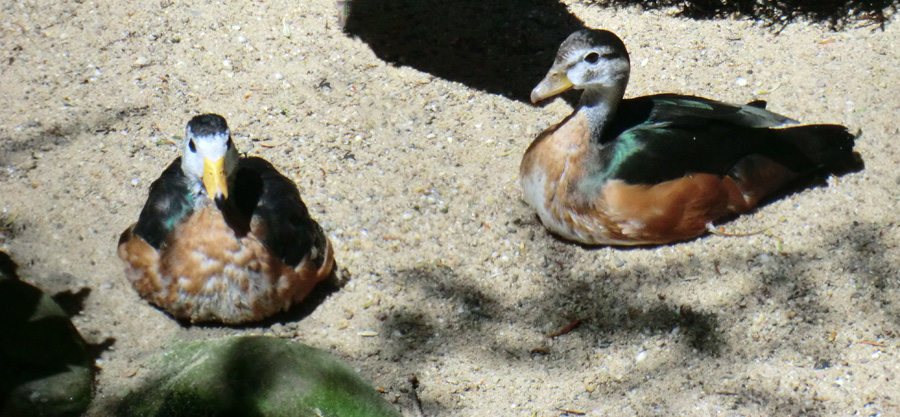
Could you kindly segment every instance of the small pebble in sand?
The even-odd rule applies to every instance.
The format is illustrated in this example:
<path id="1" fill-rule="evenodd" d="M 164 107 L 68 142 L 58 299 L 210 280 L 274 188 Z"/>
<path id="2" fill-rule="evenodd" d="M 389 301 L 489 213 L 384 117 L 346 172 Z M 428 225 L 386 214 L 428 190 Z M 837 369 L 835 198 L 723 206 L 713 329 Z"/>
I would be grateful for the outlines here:
<path id="1" fill-rule="evenodd" d="M 638 363 L 639 363 L 643 361 L 647 358 L 647 351 L 645 350 L 640 352 L 636 355 L 635 362 Z"/>

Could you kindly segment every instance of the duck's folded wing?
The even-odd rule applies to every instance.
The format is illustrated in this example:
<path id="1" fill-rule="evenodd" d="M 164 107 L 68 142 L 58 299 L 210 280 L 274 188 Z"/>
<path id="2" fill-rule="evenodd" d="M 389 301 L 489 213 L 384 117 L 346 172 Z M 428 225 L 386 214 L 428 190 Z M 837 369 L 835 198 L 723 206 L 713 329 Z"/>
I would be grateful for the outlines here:
<path id="1" fill-rule="evenodd" d="M 250 216 L 250 229 L 267 249 L 276 255 L 287 265 L 295 267 L 315 250 L 315 256 L 308 257 L 319 266 L 326 261 L 325 256 L 328 244 L 322 228 L 311 217 L 294 183 L 280 173 L 268 162 L 260 158 L 242 158 L 235 182 L 235 200 L 240 210 Z"/>
<path id="2" fill-rule="evenodd" d="M 748 128 L 716 120 L 703 120 L 687 118 L 676 122 L 647 122 L 627 130 L 601 150 L 601 158 L 605 160 L 604 178 L 622 180 L 630 184 L 654 184 L 698 173 L 724 176 L 741 160 L 751 155 L 763 156 L 784 166 L 794 172 L 801 173 L 814 168 L 821 163 L 802 144 L 790 139 L 794 129 L 807 129 L 803 127 L 784 130 L 780 129 Z M 845 131 L 837 125 L 835 129 Z M 823 146 L 829 143 L 822 140 Z"/>
<path id="3" fill-rule="evenodd" d="M 181 157 L 174 160 L 160 176 L 151 185 L 148 198 L 134 227 L 132 234 L 139 236 L 154 248 L 159 249 L 166 239 L 168 235 L 183 217 L 192 211 L 192 204 L 188 182 L 181 168 Z"/>
<path id="4" fill-rule="evenodd" d="M 711 121 L 716 121 L 746 128 L 766 128 L 783 127 L 797 124 L 797 121 L 765 109 L 765 102 L 755 101 L 745 105 L 725 103 L 700 97 L 669 94 L 661 94 L 640 97 L 623 101 L 617 113 L 616 126 L 612 129 L 621 132 L 631 127 L 644 123 L 678 122 L 685 124 L 701 124 Z"/>

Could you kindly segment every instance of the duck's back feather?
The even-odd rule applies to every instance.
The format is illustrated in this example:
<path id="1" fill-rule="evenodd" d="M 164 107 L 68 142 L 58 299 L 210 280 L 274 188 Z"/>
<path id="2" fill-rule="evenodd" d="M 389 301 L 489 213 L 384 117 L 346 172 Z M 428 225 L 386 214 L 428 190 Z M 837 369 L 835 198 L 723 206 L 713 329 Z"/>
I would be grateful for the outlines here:
<path id="1" fill-rule="evenodd" d="M 764 157 L 781 165 L 793 174 L 801 174 L 851 156 L 854 137 L 841 125 L 819 125 L 773 128 L 796 123 L 790 119 L 763 109 L 761 104 L 735 105 L 694 97 L 670 95 L 658 95 L 626 100 L 621 105 L 612 124 L 600 141 L 605 142 L 600 150 L 597 180 L 604 181 L 618 179 L 630 184 L 655 184 L 696 173 L 712 174 L 722 176 L 731 174 L 734 167 L 751 155 Z"/>
<path id="2" fill-rule="evenodd" d="M 766 103 L 760 100 L 743 105 L 720 102 L 700 97 L 671 94 L 660 94 L 622 100 L 613 124 L 607 128 L 605 136 L 611 138 L 632 127 L 644 123 L 679 122 L 687 124 L 704 124 L 710 121 L 716 121 L 747 128 L 764 128 L 781 127 L 799 123 L 792 119 L 765 109 Z"/>
<path id="3" fill-rule="evenodd" d="M 310 250 L 316 250 L 321 254 L 326 245 L 326 238 L 320 226 L 311 217 L 294 183 L 280 173 L 267 161 L 261 158 L 251 157 L 242 159 L 235 180 L 235 190 L 234 201 L 242 217 L 250 220 L 250 229 L 264 245 L 287 265 L 296 266 L 309 254 Z M 317 263 L 324 262 L 324 258 L 319 256 Z"/>

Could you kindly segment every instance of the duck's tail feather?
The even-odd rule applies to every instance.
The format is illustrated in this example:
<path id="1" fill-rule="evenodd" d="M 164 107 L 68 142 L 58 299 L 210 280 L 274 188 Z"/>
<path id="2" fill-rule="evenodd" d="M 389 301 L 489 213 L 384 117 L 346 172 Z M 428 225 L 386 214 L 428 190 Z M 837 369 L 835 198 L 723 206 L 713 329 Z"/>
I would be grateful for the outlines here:
<path id="1" fill-rule="evenodd" d="M 784 154 L 794 160 L 779 160 L 782 164 L 800 174 L 815 170 L 822 169 L 826 172 L 840 175 L 841 174 L 860 170 L 862 161 L 858 153 L 853 151 L 855 141 L 858 136 L 849 132 L 846 127 L 839 125 L 822 124 L 818 125 L 808 125 L 772 130 L 778 138 L 792 145 L 803 157 L 790 152 Z"/>
<path id="2" fill-rule="evenodd" d="M 759 152 L 745 157 L 732 167 L 729 174 L 736 182 L 751 206 L 783 187 L 794 189 L 790 185 L 801 179 L 823 174 L 840 175 L 861 170 L 863 166 L 862 160 L 858 153 L 853 151 L 854 142 L 858 135 L 851 134 L 843 125 L 805 125 L 780 129 L 770 129 Z M 818 181 L 804 180 L 802 185 L 807 187 Z"/>

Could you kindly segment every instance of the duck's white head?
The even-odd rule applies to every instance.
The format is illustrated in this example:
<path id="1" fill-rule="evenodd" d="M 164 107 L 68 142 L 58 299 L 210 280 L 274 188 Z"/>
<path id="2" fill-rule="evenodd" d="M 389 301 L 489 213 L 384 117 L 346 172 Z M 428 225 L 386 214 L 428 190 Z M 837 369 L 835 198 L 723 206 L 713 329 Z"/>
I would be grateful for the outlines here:
<path id="1" fill-rule="evenodd" d="M 227 199 L 229 185 L 239 162 L 239 155 L 230 136 L 230 131 L 224 118 L 216 114 L 206 114 L 193 117 L 188 123 L 185 132 L 181 165 L 183 173 L 195 184 L 199 184 L 211 200 Z"/>
<path id="2" fill-rule="evenodd" d="M 571 34 L 561 45 L 554 63 L 547 75 L 532 91 L 530 100 L 534 103 L 559 94 L 570 89 L 613 88 L 623 93 L 630 74 L 630 63 L 627 49 L 619 37 L 610 31 L 585 29 Z"/>

